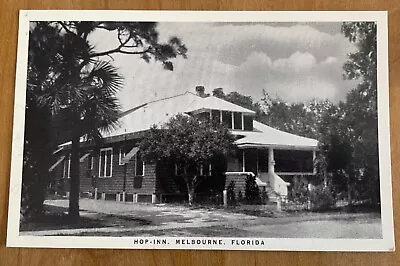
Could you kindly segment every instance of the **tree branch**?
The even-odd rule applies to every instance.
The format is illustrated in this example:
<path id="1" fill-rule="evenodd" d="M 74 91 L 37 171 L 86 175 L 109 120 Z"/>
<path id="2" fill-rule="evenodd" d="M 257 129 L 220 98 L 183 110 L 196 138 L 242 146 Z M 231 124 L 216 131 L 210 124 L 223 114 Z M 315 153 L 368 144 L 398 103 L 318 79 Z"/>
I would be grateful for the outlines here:
<path id="1" fill-rule="evenodd" d="M 120 49 L 125 47 L 121 45 L 120 46 L 114 49 L 109 50 L 107 51 L 96 53 L 91 54 L 90 57 L 90 58 L 102 56 L 109 55 L 113 53 L 118 53 L 135 55 L 148 53 L 150 51 L 151 47 L 151 46 L 141 51 L 125 51 Z"/>
<path id="2" fill-rule="evenodd" d="M 63 22 L 59 21 L 58 23 L 62 26 L 67 33 L 72 34 L 76 36 L 78 36 L 76 34 L 69 29 L 68 28 Z"/>

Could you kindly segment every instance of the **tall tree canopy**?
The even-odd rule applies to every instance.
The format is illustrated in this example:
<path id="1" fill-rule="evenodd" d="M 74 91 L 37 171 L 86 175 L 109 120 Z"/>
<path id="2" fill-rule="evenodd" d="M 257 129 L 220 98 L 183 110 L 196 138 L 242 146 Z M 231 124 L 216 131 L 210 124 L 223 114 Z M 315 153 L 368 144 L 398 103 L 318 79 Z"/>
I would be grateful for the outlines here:
<path id="1" fill-rule="evenodd" d="M 27 118 L 35 120 L 45 113 L 49 121 L 59 120 L 58 132 L 50 133 L 50 123 L 44 121 L 40 130 L 49 133 L 37 139 L 35 134 L 39 127 L 31 123 L 27 123 L 26 145 L 35 147 L 43 143 L 55 144 L 50 137 L 62 133 L 63 137 L 56 142 L 72 141 L 71 160 L 71 176 L 70 207 L 69 212 L 72 217 L 79 217 L 79 143 L 82 136 L 92 139 L 101 137 L 102 131 L 110 130 L 116 125 L 119 114 L 119 104 L 115 95 L 118 90 L 123 86 L 123 81 L 117 70 L 106 59 L 114 54 L 137 55 L 147 62 L 154 61 L 161 62 L 165 69 L 173 70 L 172 59 L 178 56 L 186 57 L 187 50 L 178 37 L 174 37 L 165 43 L 160 42 L 155 22 L 102 22 L 74 21 L 55 21 L 53 22 L 32 22 L 30 29 L 27 98 Z M 93 43 L 90 43 L 89 36 L 96 31 L 107 31 L 119 42 L 115 47 L 102 51 L 98 51 Z M 33 148 L 26 150 L 27 169 L 37 164 L 34 158 L 43 158 L 43 154 Z M 44 176 L 45 162 L 36 176 Z M 24 180 L 36 178 L 25 171 Z M 45 159 L 49 162 L 49 151 Z M 51 150 L 51 146 L 46 149 Z"/>
<path id="2" fill-rule="evenodd" d="M 213 161 L 229 154 L 234 150 L 234 138 L 227 128 L 221 125 L 216 125 L 211 122 L 184 115 L 178 115 L 161 127 L 152 127 L 149 133 L 145 136 L 140 145 L 140 149 L 145 159 L 149 161 L 166 160 L 173 160 L 178 166 L 182 168 L 182 176 L 186 184 L 187 188 L 189 204 L 192 204 L 196 187 L 200 183 L 202 178 L 200 168 Z"/>

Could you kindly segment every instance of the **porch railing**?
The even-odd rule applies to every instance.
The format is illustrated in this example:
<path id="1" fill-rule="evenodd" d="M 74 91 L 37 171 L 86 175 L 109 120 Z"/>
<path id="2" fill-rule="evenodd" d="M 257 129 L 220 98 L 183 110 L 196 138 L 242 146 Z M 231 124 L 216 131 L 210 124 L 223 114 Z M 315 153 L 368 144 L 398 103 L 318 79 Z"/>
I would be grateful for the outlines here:
<path id="1" fill-rule="evenodd" d="M 288 185 L 289 187 L 290 183 L 286 182 L 278 175 L 274 172 L 270 172 L 269 174 L 268 172 L 270 186 L 271 186 L 274 191 L 278 194 L 283 197 L 287 197 L 288 193 Z"/>

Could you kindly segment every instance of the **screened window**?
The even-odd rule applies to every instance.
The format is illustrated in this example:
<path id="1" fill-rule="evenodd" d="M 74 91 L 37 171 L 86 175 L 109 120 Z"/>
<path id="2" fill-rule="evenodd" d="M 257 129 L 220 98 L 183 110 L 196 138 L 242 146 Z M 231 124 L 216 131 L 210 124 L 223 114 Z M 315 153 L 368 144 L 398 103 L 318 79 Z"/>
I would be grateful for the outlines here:
<path id="1" fill-rule="evenodd" d="M 245 114 L 244 119 L 244 130 L 249 131 L 253 131 L 253 117 L 251 116 L 246 116 Z"/>
<path id="2" fill-rule="evenodd" d="M 275 172 L 313 172 L 313 151 L 289 150 L 274 150 Z"/>
<path id="3" fill-rule="evenodd" d="M 257 174 L 258 170 L 257 161 L 257 150 L 255 149 L 246 149 L 245 151 L 244 149 L 245 163 L 245 172 L 251 172 L 255 174 Z"/>
<path id="4" fill-rule="evenodd" d="M 242 114 L 239 112 L 234 112 L 234 129 L 242 129 Z"/>
<path id="5" fill-rule="evenodd" d="M 268 150 L 266 149 L 261 149 L 259 150 L 258 151 L 258 170 L 261 172 L 268 172 Z"/>
<path id="6" fill-rule="evenodd" d="M 230 129 L 232 129 L 232 116 L 231 112 L 227 111 L 222 111 L 222 120 L 223 124 L 224 124 Z"/>
<path id="7" fill-rule="evenodd" d="M 175 176 L 179 176 L 183 175 L 183 169 L 180 164 L 176 164 L 175 162 L 174 169 Z"/>
<path id="8" fill-rule="evenodd" d="M 99 164 L 99 177 L 111 177 L 112 175 L 112 169 L 113 149 L 111 148 L 100 149 Z"/>
<path id="9" fill-rule="evenodd" d="M 135 175 L 138 176 L 144 176 L 145 164 L 139 152 L 135 155 L 136 160 L 135 169 Z"/>
<path id="10" fill-rule="evenodd" d="M 221 122 L 221 112 L 218 110 L 212 110 L 212 120 L 214 124 L 220 124 Z"/>
<path id="11" fill-rule="evenodd" d="M 198 173 L 202 176 L 210 176 L 211 174 L 211 169 L 212 171 L 211 164 L 212 163 L 203 163 L 200 167 L 200 173 Z"/>
<path id="12" fill-rule="evenodd" d="M 208 110 L 207 112 L 203 112 L 198 114 L 197 117 L 199 120 L 208 121 L 210 121 L 210 113 Z"/>

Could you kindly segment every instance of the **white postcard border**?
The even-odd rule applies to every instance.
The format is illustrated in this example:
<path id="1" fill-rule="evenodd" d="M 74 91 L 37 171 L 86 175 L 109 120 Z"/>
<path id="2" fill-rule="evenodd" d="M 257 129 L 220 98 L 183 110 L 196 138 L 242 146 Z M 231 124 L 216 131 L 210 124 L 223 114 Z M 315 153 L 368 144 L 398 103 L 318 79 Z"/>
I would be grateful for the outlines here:
<path id="1" fill-rule="evenodd" d="M 394 251 L 394 236 L 391 179 L 389 114 L 388 50 L 387 11 L 235 11 L 163 11 L 79 10 L 20 10 L 17 63 L 15 92 L 12 155 L 11 164 L 8 229 L 7 236 L 7 247 L 76 248 L 106 248 L 129 249 L 191 249 L 244 250 L 281 250 L 304 251 Z M 88 237 L 66 236 L 35 236 L 19 235 L 20 204 L 21 198 L 25 110 L 29 23 L 31 21 L 51 21 L 74 20 L 131 21 L 209 22 L 309 22 L 316 21 L 320 22 L 337 21 L 376 21 L 378 26 L 378 99 L 379 156 L 381 195 L 381 208 L 383 239 L 316 239 L 272 238 L 192 237 L 185 238 L 179 237 Z M 212 245 L 195 244 L 203 240 L 211 240 L 222 241 L 224 244 Z M 264 241 L 264 245 L 249 244 L 241 245 L 240 240 Z M 189 244 L 177 244 L 176 240 L 189 241 Z M 163 240 L 167 241 L 168 245 L 155 243 Z M 147 241 L 147 243 L 140 244 L 140 240 Z M 238 240 L 239 244 L 231 241 Z"/>

